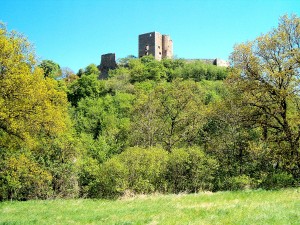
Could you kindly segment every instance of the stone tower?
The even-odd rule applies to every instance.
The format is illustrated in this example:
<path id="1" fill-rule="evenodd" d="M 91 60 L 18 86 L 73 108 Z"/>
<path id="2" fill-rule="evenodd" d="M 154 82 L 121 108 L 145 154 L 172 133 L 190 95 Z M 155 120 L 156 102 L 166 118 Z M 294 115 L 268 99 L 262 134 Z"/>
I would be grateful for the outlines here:
<path id="1" fill-rule="evenodd" d="M 98 78 L 102 79 L 106 79 L 108 76 L 108 71 L 111 70 L 116 69 L 117 67 L 116 61 L 115 58 L 115 53 L 107 53 L 109 54 L 105 54 L 101 55 L 101 62 L 99 66 L 98 67 L 101 72 L 100 77 Z"/>
<path id="2" fill-rule="evenodd" d="M 149 32 L 151 33 L 147 33 L 139 35 L 139 50 L 138 54 L 140 58 L 146 55 L 153 55 L 156 60 L 160 60 L 164 58 L 172 58 L 173 56 L 173 44 L 171 39 L 169 35 L 162 35 L 158 32 Z"/>

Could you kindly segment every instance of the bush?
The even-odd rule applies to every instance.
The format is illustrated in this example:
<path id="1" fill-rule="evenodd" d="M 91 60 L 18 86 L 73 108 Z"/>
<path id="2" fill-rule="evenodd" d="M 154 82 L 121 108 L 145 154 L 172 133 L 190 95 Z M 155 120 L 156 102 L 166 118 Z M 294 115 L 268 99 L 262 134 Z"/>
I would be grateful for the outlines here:
<path id="1" fill-rule="evenodd" d="M 10 199 L 19 200 L 24 200 L 38 198 L 46 198 L 52 194 L 51 189 L 51 185 L 52 177 L 50 173 L 42 168 L 41 166 L 25 155 L 22 154 L 18 156 L 12 156 L 1 162 L 0 177 L 0 200 L 6 200 Z"/>
<path id="2" fill-rule="evenodd" d="M 246 175 L 239 175 L 241 176 L 228 177 L 228 178 L 224 180 L 223 187 L 223 189 L 228 190 L 234 191 L 237 190 L 243 190 L 252 188 L 255 186 L 254 183 L 253 179 Z"/>
<path id="3" fill-rule="evenodd" d="M 179 149 L 174 149 L 171 153 L 169 158 L 167 179 L 169 184 L 169 191 L 177 193 L 182 192 L 197 192 L 201 190 L 212 190 L 213 188 L 214 175 L 218 167 L 217 161 L 211 157 L 205 154 L 202 150 L 197 147 L 191 147 L 193 148 Z"/>
<path id="4" fill-rule="evenodd" d="M 222 67 L 218 67 L 214 65 L 208 64 L 201 61 L 196 61 L 184 64 L 184 66 L 180 67 L 175 70 L 176 77 L 181 77 L 185 79 L 193 79 L 194 81 L 211 80 L 224 80 L 227 76 L 228 72 L 227 68 Z"/>
<path id="5" fill-rule="evenodd" d="M 101 197 L 114 197 L 122 195 L 127 191 L 137 194 L 157 192 L 164 192 L 166 189 L 165 177 L 168 159 L 168 154 L 165 150 L 158 148 L 150 148 L 146 149 L 138 147 L 130 148 L 119 155 L 115 156 L 107 161 L 102 165 L 98 185 L 94 188 L 98 188 Z"/>
<path id="6" fill-rule="evenodd" d="M 270 174 L 264 179 L 262 183 L 262 187 L 268 189 L 276 189 L 290 187 L 294 185 L 295 180 L 294 180 L 292 175 L 287 173 L 288 172 L 279 172 L 281 173 L 276 173 Z"/>
<path id="7" fill-rule="evenodd" d="M 200 149 L 196 147 L 182 149 L 174 149 L 171 153 L 159 148 L 146 148 L 134 147 L 126 150 L 122 153 L 113 157 L 101 165 L 99 176 L 93 180 L 96 182 L 91 182 L 94 186 L 89 186 L 93 194 L 89 197 L 107 197 L 112 198 L 123 195 L 127 193 L 136 194 L 145 194 L 157 192 L 170 192 L 174 193 L 185 192 L 197 192 L 201 190 L 213 190 L 214 175 L 219 165 L 216 160 L 208 156 Z"/>
<path id="8" fill-rule="evenodd" d="M 80 193 L 80 197 L 95 197 L 99 196 L 99 189 L 94 186 L 98 184 L 99 170 L 99 166 L 100 168 L 99 162 L 91 157 L 86 156 L 82 158 L 79 164 L 80 166 L 79 173 L 79 177 L 78 182 L 79 180 Z"/>
<path id="9" fill-rule="evenodd" d="M 125 189 L 129 189 L 128 179 L 129 175 L 128 169 L 125 164 L 125 163 L 122 162 L 121 157 L 116 156 L 112 158 L 107 161 L 101 166 L 99 176 L 94 184 L 94 186 L 92 190 L 94 189 L 94 195 L 90 196 L 92 197 L 98 197 L 113 198 L 121 195 L 127 190 Z"/>

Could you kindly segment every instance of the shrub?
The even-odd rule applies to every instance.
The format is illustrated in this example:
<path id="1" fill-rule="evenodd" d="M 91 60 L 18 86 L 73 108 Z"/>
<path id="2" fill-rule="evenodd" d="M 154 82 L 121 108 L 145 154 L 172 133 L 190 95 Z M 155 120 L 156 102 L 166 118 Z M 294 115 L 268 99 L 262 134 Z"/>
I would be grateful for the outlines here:
<path id="1" fill-rule="evenodd" d="M 197 192 L 201 190 L 213 190 L 214 175 L 218 167 L 217 161 L 204 153 L 201 149 L 195 147 L 183 149 L 174 149 L 171 153 L 159 148 L 146 148 L 134 147 L 126 150 L 119 155 L 115 156 L 104 163 L 101 167 L 99 175 L 93 188 L 93 193 L 98 193 L 92 197 L 117 197 L 126 193 L 139 194 L 158 192 Z"/>
<path id="2" fill-rule="evenodd" d="M 287 173 L 288 172 L 281 172 L 277 173 L 273 173 L 268 176 L 264 179 L 262 183 L 262 187 L 268 189 L 276 189 L 289 187 L 293 185 L 295 181 L 292 175 Z"/>
<path id="3" fill-rule="evenodd" d="M 238 175 L 240 176 L 228 177 L 228 178 L 224 180 L 223 187 L 223 189 L 228 190 L 234 191 L 235 190 L 242 190 L 249 189 L 254 187 L 254 183 L 253 179 L 246 175 Z"/>
<path id="4" fill-rule="evenodd" d="M 177 193 L 182 192 L 197 192 L 201 190 L 213 190 L 213 185 L 214 175 L 218 167 L 217 161 L 211 157 L 205 154 L 199 147 L 195 147 L 183 149 L 183 148 L 178 149 L 174 149 L 171 153 L 169 158 L 168 167 L 167 179 L 169 184 L 169 191 Z"/>
<path id="5" fill-rule="evenodd" d="M 168 159 L 168 154 L 165 150 L 158 148 L 150 148 L 146 149 L 138 147 L 134 147 L 126 150 L 119 155 L 115 156 L 107 161 L 102 165 L 99 180 L 97 187 L 101 192 L 101 197 L 114 197 L 122 195 L 127 191 L 130 191 L 136 194 L 147 193 L 151 193 L 157 191 L 162 192 L 166 190 L 166 186 L 165 177 Z"/>
<path id="6" fill-rule="evenodd" d="M 41 166 L 25 155 L 22 154 L 18 156 L 12 156 L 1 162 L 0 177 L 0 200 L 6 200 L 10 199 L 19 200 L 24 200 L 38 198 L 47 198 L 51 193 L 51 185 L 52 177 L 50 173 L 42 168 Z"/>

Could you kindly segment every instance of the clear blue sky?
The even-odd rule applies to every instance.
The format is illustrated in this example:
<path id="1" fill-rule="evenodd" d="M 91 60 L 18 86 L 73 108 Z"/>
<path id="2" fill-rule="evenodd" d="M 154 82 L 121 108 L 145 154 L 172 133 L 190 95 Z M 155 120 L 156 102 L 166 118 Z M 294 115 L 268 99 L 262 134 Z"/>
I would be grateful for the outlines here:
<path id="1" fill-rule="evenodd" d="M 39 59 L 50 59 L 60 64 L 61 67 L 68 67 L 77 72 L 79 68 L 83 68 L 92 63 L 99 64 L 101 54 L 115 52 L 118 59 L 129 55 L 137 55 L 139 34 L 155 31 L 165 34 L 169 34 L 173 40 L 175 55 L 180 58 L 220 58 L 227 59 L 232 51 L 234 44 L 251 40 L 277 26 L 279 15 L 295 13 L 300 17 L 300 0 L 184 0 L 47 0 L 0 0 L 0 21 L 5 22 L 9 30 L 16 30 L 26 35 L 34 45 Z"/>

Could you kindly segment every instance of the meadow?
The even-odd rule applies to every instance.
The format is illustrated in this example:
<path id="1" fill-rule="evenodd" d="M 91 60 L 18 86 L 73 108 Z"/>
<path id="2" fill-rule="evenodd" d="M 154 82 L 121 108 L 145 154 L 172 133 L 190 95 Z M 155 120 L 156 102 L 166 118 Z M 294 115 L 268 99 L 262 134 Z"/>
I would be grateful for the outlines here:
<path id="1" fill-rule="evenodd" d="M 57 199 L 53 200 L 9 201 L 0 203 L 0 224 L 120 224 L 128 225 L 131 224 L 175 224 L 300 224 L 300 188 L 295 188 L 272 191 L 260 190 L 252 190 L 229 192 L 215 192 L 217 193 L 206 192 L 194 194 L 162 195 L 158 194 L 150 195 L 140 195 L 132 197 L 125 197 L 114 200 L 72 199 L 68 200 Z"/>

